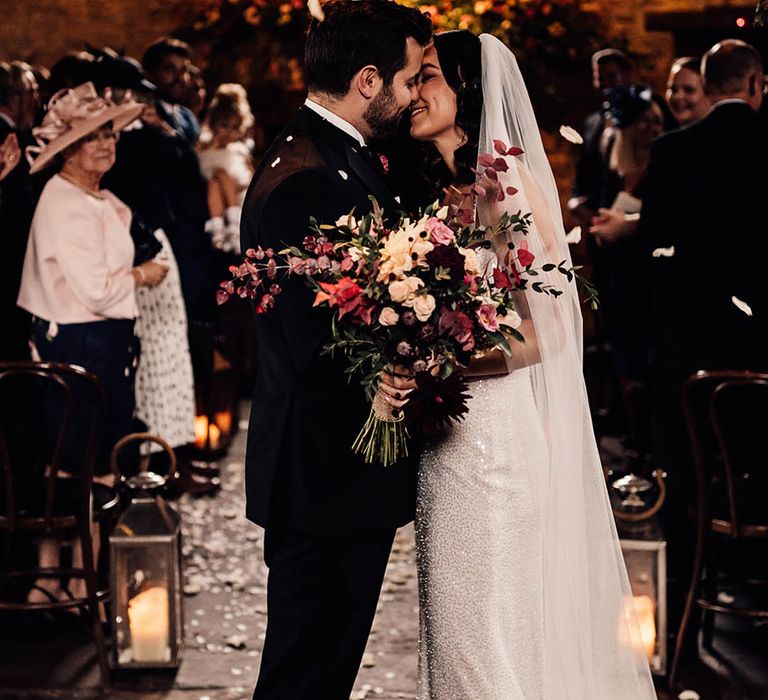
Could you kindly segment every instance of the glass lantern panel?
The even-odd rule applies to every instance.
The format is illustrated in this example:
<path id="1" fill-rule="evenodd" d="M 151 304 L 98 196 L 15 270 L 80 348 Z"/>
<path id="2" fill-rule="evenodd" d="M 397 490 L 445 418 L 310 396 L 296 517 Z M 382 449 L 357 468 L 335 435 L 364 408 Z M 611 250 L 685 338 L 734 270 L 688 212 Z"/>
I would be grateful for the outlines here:
<path id="1" fill-rule="evenodd" d="M 657 541 L 622 540 L 621 545 L 633 596 L 633 602 L 642 640 L 652 668 L 656 672 L 664 672 L 666 663 L 665 641 L 666 633 L 666 597 L 665 584 L 666 572 L 661 569 L 664 563 L 665 543 Z"/>
<path id="2" fill-rule="evenodd" d="M 175 548 L 171 542 L 138 542 L 122 541 L 112 549 L 115 571 L 114 582 L 117 658 L 118 664 L 168 664 L 176 647 L 178 617 L 174 609 L 177 602 L 178 580 Z"/>

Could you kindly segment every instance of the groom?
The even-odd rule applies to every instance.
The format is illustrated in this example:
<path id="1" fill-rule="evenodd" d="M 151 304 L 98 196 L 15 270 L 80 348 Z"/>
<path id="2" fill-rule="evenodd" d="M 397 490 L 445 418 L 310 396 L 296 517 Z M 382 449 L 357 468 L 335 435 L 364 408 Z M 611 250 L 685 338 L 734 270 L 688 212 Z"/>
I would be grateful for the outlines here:
<path id="1" fill-rule="evenodd" d="M 299 279 L 282 279 L 283 290 L 270 313 L 256 316 L 258 347 L 257 377 L 249 427 L 246 463 L 247 517 L 265 528 L 265 561 L 268 567 L 268 624 L 255 700 L 348 700 L 371 626 L 395 530 L 413 518 L 417 460 L 403 460 L 394 466 L 366 465 L 350 448 L 370 409 L 359 382 L 344 375 L 345 361 L 320 354 L 331 335 L 330 313 L 312 307 L 313 296 Z M 242 248 L 302 246 L 312 216 L 320 223 L 332 223 L 352 210 L 359 216 L 371 210 L 371 194 L 389 212 L 398 205 L 379 174 L 380 167 L 367 149 L 366 140 L 389 134 L 417 95 L 415 87 L 424 48 L 431 38 L 431 23 L 417 11 L 383 0 L 340 0 L 323 4 L 324 22 L 313 21 L 306 39 L 305 67 L 309 97 L 267 152 L 251 184 L 245 200 L 241 230 Z"/>

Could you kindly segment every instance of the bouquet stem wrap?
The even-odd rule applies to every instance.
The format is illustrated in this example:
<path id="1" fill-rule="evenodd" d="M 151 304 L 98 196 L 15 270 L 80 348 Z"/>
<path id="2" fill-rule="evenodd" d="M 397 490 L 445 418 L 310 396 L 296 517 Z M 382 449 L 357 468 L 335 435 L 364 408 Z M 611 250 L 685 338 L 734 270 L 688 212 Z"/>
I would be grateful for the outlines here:
<path id="1" fill-rule="evenodd" d="M 403 457 L 408 456 L 408 431 L 403 421 L 404 415 L 402 411 L 395 411 L 378 391 L 374 397 L 368 419 L 353 444 L 353 449 L 356 454 L 362 455 L 367 464 L 377 462 L 386 467 L 390 466 Z"/>

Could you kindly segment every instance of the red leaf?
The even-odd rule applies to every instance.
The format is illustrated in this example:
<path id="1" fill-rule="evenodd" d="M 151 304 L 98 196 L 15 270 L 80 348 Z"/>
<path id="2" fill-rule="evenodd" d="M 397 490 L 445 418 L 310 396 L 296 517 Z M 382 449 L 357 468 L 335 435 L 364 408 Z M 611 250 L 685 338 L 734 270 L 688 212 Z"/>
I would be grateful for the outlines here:
<path id="1" fill-rule="evenodd" d="M 494 284 L 497 288 L 502 289 L 511 289 L 513 285 L 506 272 L 499 268 L 494 268 L 493 272 Z"/>
<path id="2" fill-rule="evenodd" d="M 510 186 L 506 188 L 506 190 L 507 194 L 511 195 L 515 195 L 518 191 L 518 189 L 514 187 Z"/>
<path id="3" fill-rule="evenodd" d="M 524 152 L 523 150 L 517 147 L 510 147 L 507 152 L 507 155 L 516 156 L 523 154 Z"/>
<path id="4" fill-rule="evenodd" d="M 497 201 L 501 202 L 502 201 L 505 199 L 505 195 L 504 191 L 500 189 L 496 197 Z"/>
<path id="5" fill-rule="evenodd" d="M 520 248 L 518 251 L 518 261 L 522 267 L 527 267 L 533 263 L 535 256 L 526 249 Z"/>
<path id="6" fill-rule="evenodd" d="M 506 144 L 502 141 L 498 140 L 493 141 L 495 151 L 501 155 L 505 155 L 508 153 Z"/>
<path id="7" fill-rule="evenodd" d="M 478 164 L 484 167 L 489 167 L 494 165 L 495 160 L 493 156 L 489 154 L 482 154 L 478 160 Z"/>
<path id="8" fill-rule="evenodd" d="M 216 297 L 217 305 L 221 305 L 227 302 L 229 298 L 229 294 L 225 291 L 220 289 L 221 290 L 217 290 Z"/>
<path id="9" fill-rule="evenodd" d="M 508 172 L 509 167 L 505 159 L 501 158 L 496 158 L 493 162 L 494 169 L 500 172 Z"/>
<path id="10" fill-rule="evenodd" d="M 495 169 L 491 168 L 489 168 L 485 170 L 484 175 L 489 179 L 493 181 L 498 181 L 498 174 Z"/>

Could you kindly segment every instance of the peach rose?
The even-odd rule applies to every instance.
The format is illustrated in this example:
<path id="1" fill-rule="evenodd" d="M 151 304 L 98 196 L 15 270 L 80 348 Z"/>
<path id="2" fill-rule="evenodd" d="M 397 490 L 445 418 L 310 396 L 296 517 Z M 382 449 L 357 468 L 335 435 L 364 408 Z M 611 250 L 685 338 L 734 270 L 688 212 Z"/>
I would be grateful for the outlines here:
<path id="1" fill-rule="evenodd" d="M 417 295 L 413 301 L 413 309 L 416 314 L 418 320 L 425 323 L 430 317 L 435 309 L 436 301 L 432 295 Z"/>
<path id="2" fill-rule="evenodd" d="M 403 279 L 394 281 L 389 284 L 388 289 L 390 297 L 394 302 L 408 304 L 413 298 L 417 290 L 423 286 L 422 280 L 415 277 L 406 277 Z"/>
<path id="3" fill-rule="evenodd" d="M 471 276 L 478 276 L 480 273 L 480 267 L 476 252 L 472 249 L 463 248 L 459 248 L 460 252 L 465 257 L 465 269 Z"/>
<path id="4" fill-rule="evenodd" d="M 384 326 L 392 326 L 396 324 L 399 319 L 399 315 L 393 308 L 389 307 L 384 307 L 381 311 L 379 315 L 379 323 Z"/>

